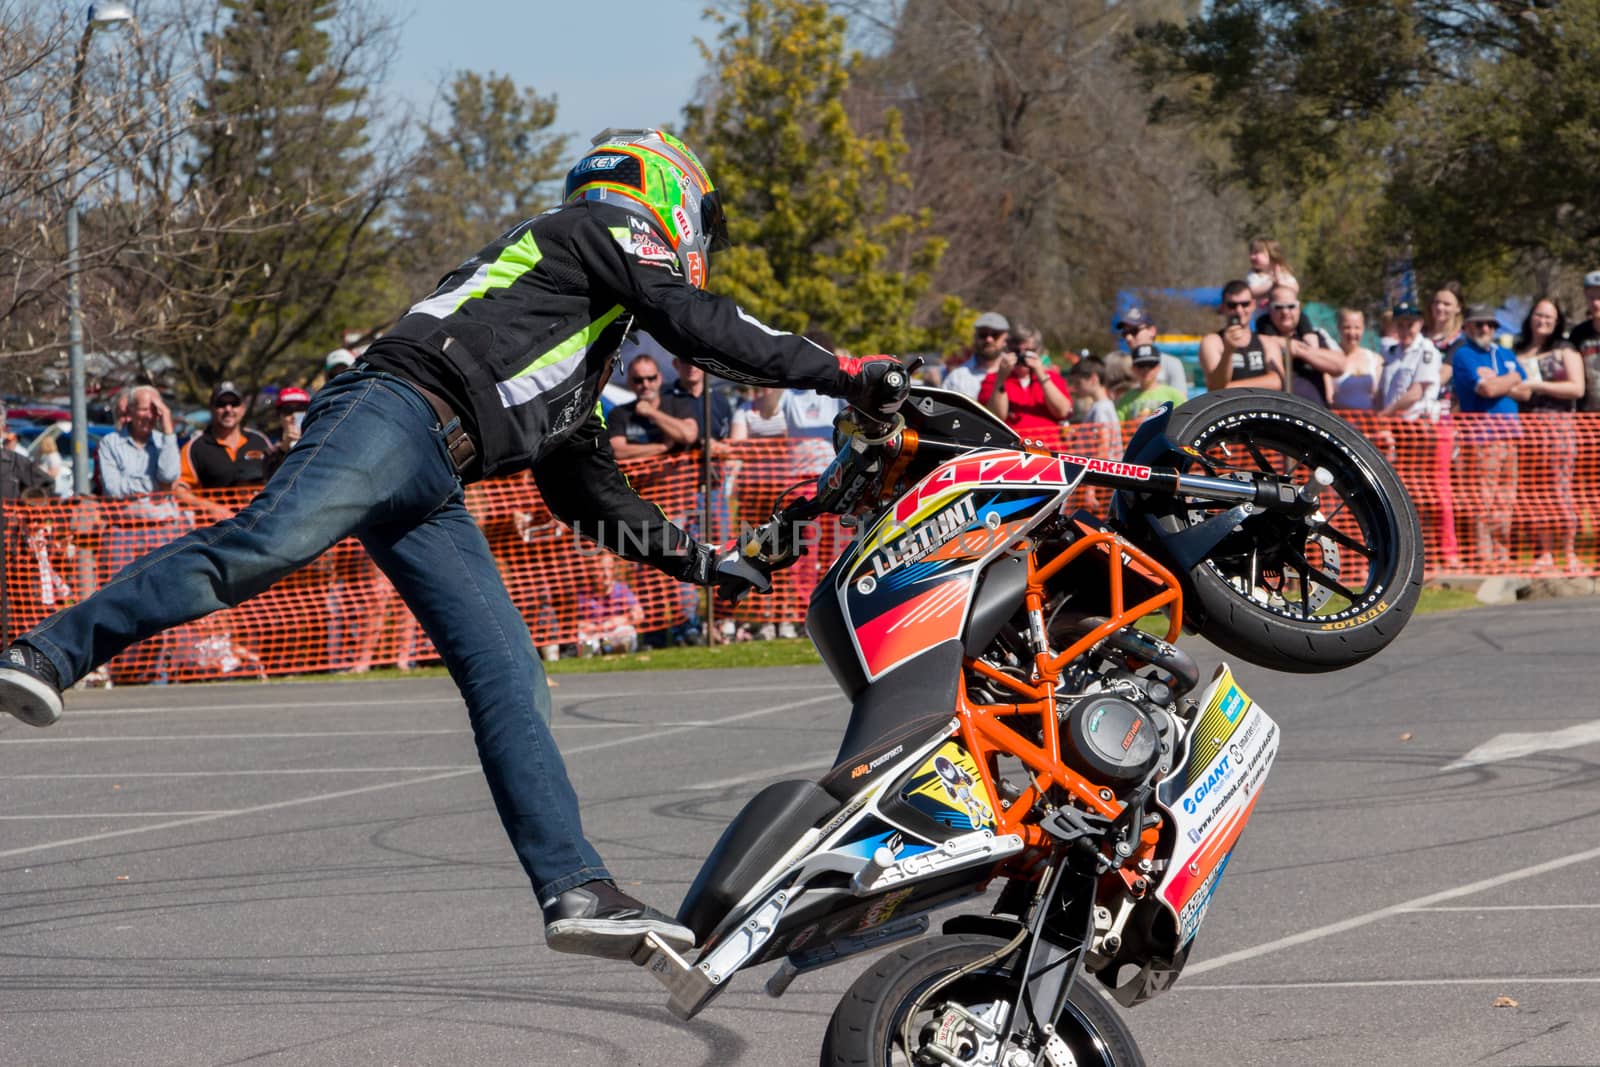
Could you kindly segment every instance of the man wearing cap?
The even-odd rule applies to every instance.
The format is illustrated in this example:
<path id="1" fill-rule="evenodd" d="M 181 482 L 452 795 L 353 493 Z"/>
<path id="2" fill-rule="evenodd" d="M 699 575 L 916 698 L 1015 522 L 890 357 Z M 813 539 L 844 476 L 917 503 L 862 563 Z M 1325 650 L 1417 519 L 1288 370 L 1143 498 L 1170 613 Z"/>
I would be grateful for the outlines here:
<path id="1" fill-rule="evenodd" d="M 1187 398 L 1189 387 L 1188 376 L 1181 359 L 1161 351 L 1155 343 L 1157 335 L 1157 325 L 1146 310 L 1140 307 L 1133 307 L 1117 320 L 1116 327 L 1130 353 L 1139 346 L 1149 346 L 1159 354 L 1161 361 L 1160 383 L 1178 390 Z"/>
<path id="2" fill-rule="evenodd" d="M 1585 394 L 1579 399 L 1578 410 L 1584 412 L 1600 412 L 1600 270 L 1594 270 L 1583 276 L 1584 296 L 1589 315 L 1587 319 L 1572 329 L 1569 339 L 1582 357 L 1586 381 Z"/>
<path id="3" fill-rule="evenodd" d="M 1139 345 L 1132 350 L 1132 367 L 1137 383 L 1117 401 L 1117 415 L 1123 421 L 1143 418 L 1154 413 L 1165 403 L 1182 404 L 1187 398 L 1185 393 L 1161 382 L 1161 355 L 1152 345 Z"/>
<path id="4" fill-rule="evenodd" d="M 1452 347 L 1453 389 L 1461 414 L 1495 416 L 1490 418 L 1464 420 L 1460 434 L 1474 472 L 1473 483 L 1479 499 L 1473 513 L 1476 549 L 1480 560 L 1503 560 L 1509 556 L 1512 515 L 1515 507 L 1518 474 L 1517 455 L 1513 442 L 1518 426 L 1518 405 L 1512 394 L 1525 379 L 1524 370 L 1512 352 L 1494 342 L 1499 320 L 1493 309 L 1475 305 L 1467 309 L 1462 338 Z"/>
<path id="5" fill-rule="evenodd" d="M 1442 356 L 1432 341 L 1421 333 L 1422 316 L 1417 306 L 1407 299 L 1393 306 L 1392 316 L 1397 336 L 1385 341 L 1383 354 L 1385 361 L 1380 387 L 1381 415 L 1398 415 L 1407 420 L 1438 417 L 1439 409 L 1438 401 Z"/>
<path id="6" fill-rule="evenodd" d="M 997 312 L 989 311 L 980 315 L 974 324 L 974 340 L 970 359 L 948 373 L 941 384 L 943 388 L 977 398 L 987 377 L 996 370 L 1001 356 L 1005 352 L 1010 328 L 1009 320 Z"/>
<path id="7" fill-rule="evenodd" d="M 192 488 L 213 489 L 264 484 L 268 473 L 267 460 L 272 448 L 271 442 L 261 432 L 243 427 L 245 407 L 242 391 L 230 380 L 215 386 L 209 401 L 211 419 L 204 432 L 191 438 L 181 450 L 181 484 Z"/>

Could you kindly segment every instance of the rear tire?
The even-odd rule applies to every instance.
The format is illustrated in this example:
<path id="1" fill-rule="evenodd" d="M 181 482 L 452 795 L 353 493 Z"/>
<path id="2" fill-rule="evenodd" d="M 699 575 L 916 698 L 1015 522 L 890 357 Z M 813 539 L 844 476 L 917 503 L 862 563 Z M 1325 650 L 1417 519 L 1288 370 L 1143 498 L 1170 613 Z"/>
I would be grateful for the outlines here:
<path id="1" fill-rule="evenodd" d="M 1203 454 L 1222 467 L 1258 473 L 1274 470 L 1303 485 L 1315 467 L 1324 467 L 1335 477 L 1309 520 L 1267 511 L 1253 515 L 1187 574 L 1185 614 L 1188 624 L 1224 650 L 1256 664 L 1288 672 L 1311 673 L 1342 669 L 1364 660 L 1391 643 L 1409 619 L 1420 595 L 1423 575 L 1422 529 L 1411 497 L 1383 455 L 1353 427 L 1323 409 L 1289 394 L 1247 389 L 1211 392 L 1173 411 L 1166 432 L 1171 441 Z M 1179 533 L 1226 508 L 1191 500 L 1171 505 L 1148 498 L 1144 506 L 1159 509 L 1157 523 L 1166 533 Z M 1197 457 L 1186 469 L 1204 471 Z"/>
<path id="2" fill-rule="evenodd" d="M 836 1008 L 827 1028 L 820 1059 L 821 1067 L 907 1067 L 916 1062 L 899 1043 L 905 1016 L 915 998 L 936 980 L 996 949 L 1004 942 L 994 938 L 968 934 L 927 938 L 886 954 L 857 979 Z M 1070 1046 L 1081 1067 L 1144 1067 L 1144 1061 L 1129 1030 L 1103 993 L 1082 975 L 1073 984 L 1066 1009 L 1054 1023 L 1057 1034 Z M 991 970 L 980 970 L 935 993 L 934 1003 L 956 1002 L 970 1008 L 1010 995 L 1009 983 Z M 923 1024 L 912 1025 L 913 1042 L 917 1040 Z"/>

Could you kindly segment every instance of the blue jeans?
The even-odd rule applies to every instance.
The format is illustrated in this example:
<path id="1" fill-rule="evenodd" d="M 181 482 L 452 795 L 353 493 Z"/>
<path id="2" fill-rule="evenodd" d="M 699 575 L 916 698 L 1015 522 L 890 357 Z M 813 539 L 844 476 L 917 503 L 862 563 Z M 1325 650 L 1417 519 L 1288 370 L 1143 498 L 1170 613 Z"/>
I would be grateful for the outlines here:
<path id="1" fill-rule="evenodd" d="M 53 616 L 19 639 L 48 657 L 66 686 L 140 640 L 257 595 L 347 537 L 355 534 L 404 599 L 437 649 L 465 700 L 481 763 L 500 818 L 540 901 L 608 873 L 582 832 L 577 800 L 549 727 L 550 694 L 526 624 L 509 598 L 485 539 L 465 505 L 435 412 L 410 385 L 388 374 L 349 371 L 316 394 L 305 417 L 303 436 L 262 491 L 235 516 L 194 531 L 130 563 L 92 597 Z"/>

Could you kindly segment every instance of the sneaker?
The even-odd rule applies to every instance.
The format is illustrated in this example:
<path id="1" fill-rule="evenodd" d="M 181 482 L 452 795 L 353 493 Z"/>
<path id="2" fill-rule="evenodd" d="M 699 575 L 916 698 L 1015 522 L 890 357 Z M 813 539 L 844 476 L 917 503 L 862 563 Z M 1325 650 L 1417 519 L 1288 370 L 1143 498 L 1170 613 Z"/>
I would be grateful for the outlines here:
<path id="1" fill-rule="evenodd" d="M 639 948 L 646 934 L 653 933 L 674 948 L 685 950 L 693 947 L 696 937 L 687 927 L 621 892 L 611 881 L 595 880 L 569 890 L 542 904 L 547 945 L 555 951 L 616 959 L 631 959 Z"/>
<path id="2" fill-rule="evenodd" d="M 775 639 L 777 635 L 777 629 L 775 625 L 769 622 L 761 625 L 757 632 L 758 639 L 764 641 L 769 641 Z"/>
<path id="3" fill-rule="evenodd" d="M 46 727 L 58 720 L 62 710 L 61 690 L 56 669 L 40 652 L 24 644 L 12 644 L 0 657 L 0 709 L 33 726 Z"/>
<path id="4" fill-rule="evenodd" d="M 799 636 L 798 632 L 794 624 L 790 622 L 782 622 L 777 629 L 777 637 L 781 639 L 794 639 Z"/>

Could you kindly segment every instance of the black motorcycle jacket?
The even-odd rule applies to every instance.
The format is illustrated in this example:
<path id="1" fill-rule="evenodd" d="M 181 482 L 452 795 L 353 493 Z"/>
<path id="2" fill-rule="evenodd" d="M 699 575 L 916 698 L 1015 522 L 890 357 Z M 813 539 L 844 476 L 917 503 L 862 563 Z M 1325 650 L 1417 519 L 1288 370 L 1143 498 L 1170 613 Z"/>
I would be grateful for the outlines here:
<path id="1" fill-rule="evenodd" d="M 615 465 L 598 399 L 624 336 L 633 323 L 650 332 L 664 347 L 716 375 L 749 384 L 794 386 L 841 396 L 850 377 L 833 354 L 804 338 L 767 328 L 729 300 L 688 283 L 663 235 L 639 216 L 603 203 L 583 200 L 519 224 L 452 272 L 364 354 L 365 365 L 403 377 L 448 400 L 477 446 L 484 478 L 531 467 L 541 491 L 555 515 L 621 554 L 679 574 L 694 544 L 656 508 L 641 500 Z"/>

